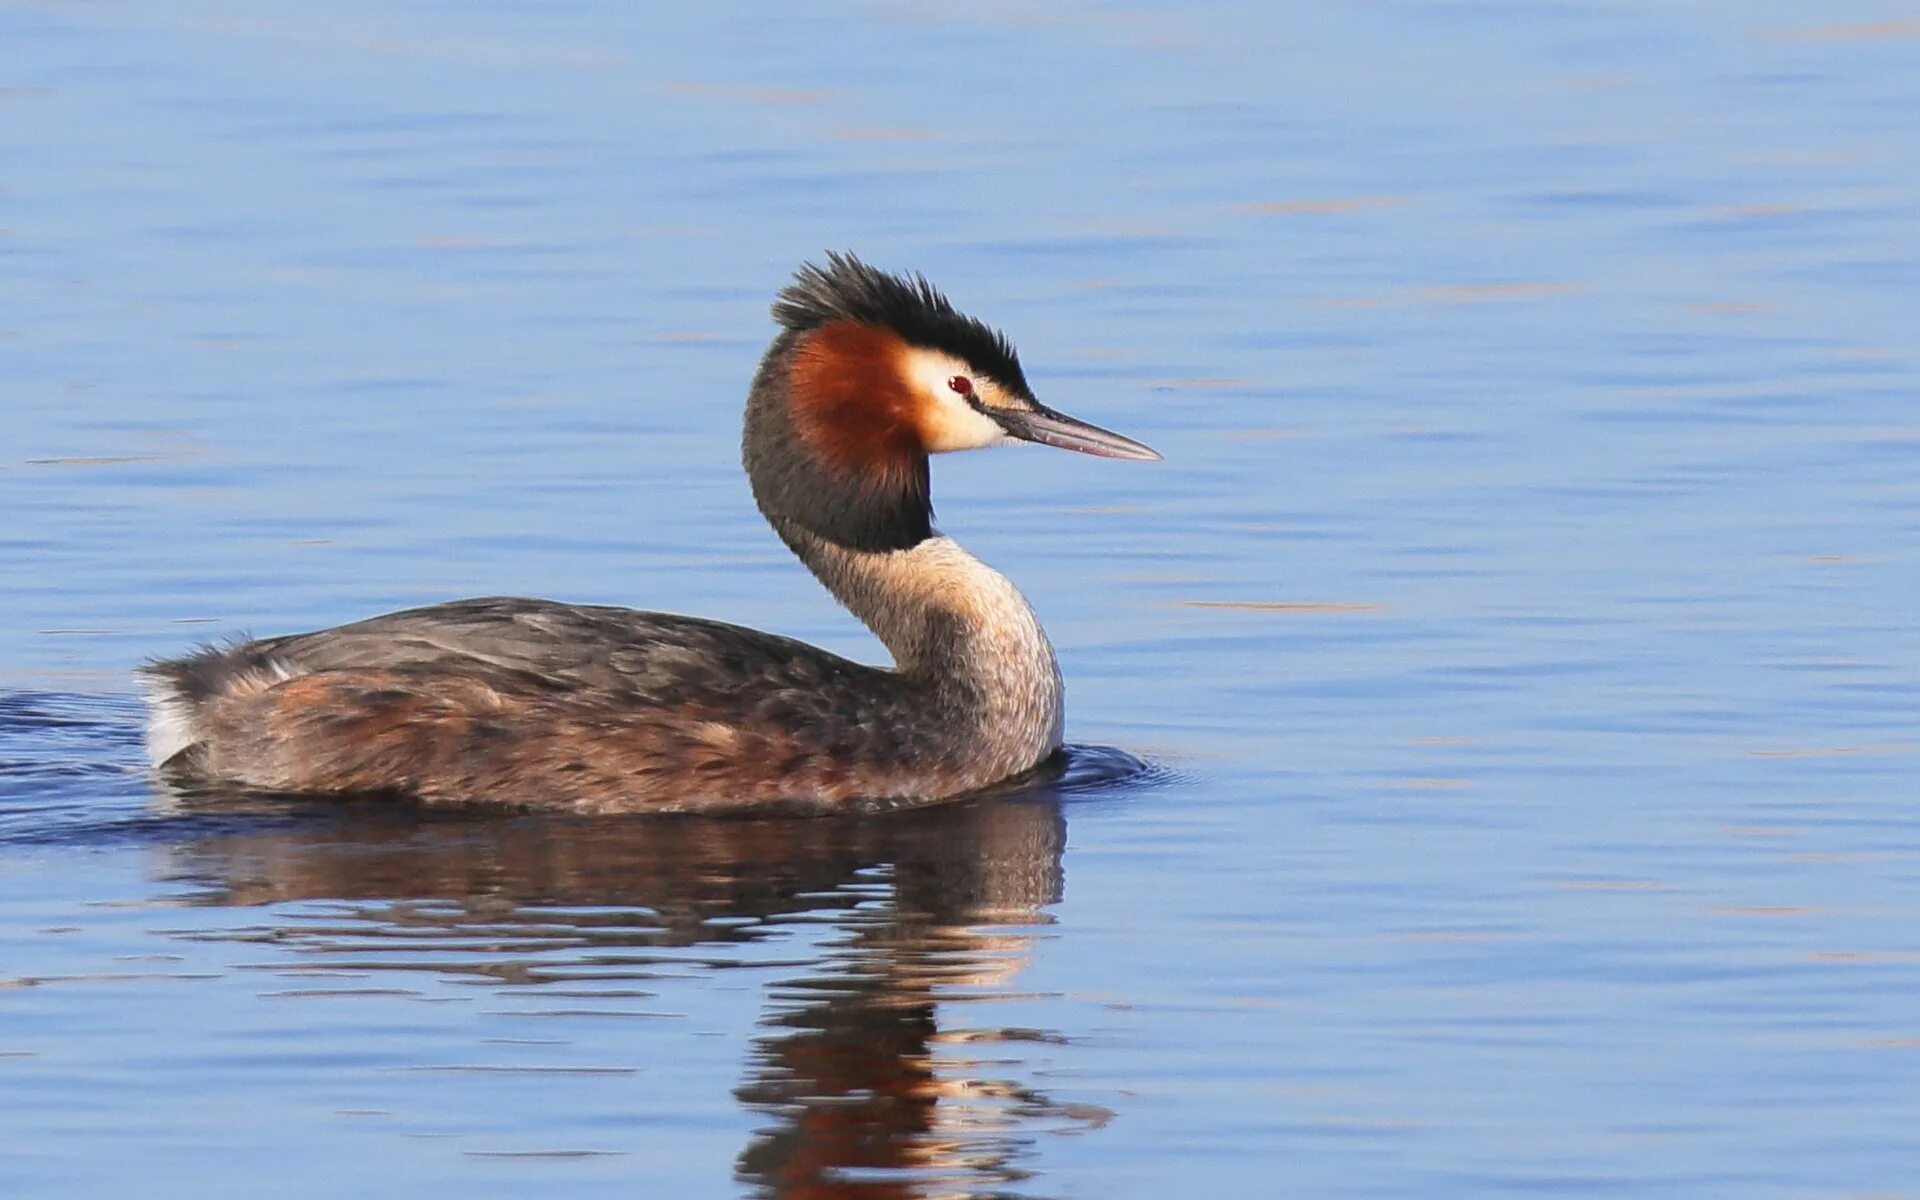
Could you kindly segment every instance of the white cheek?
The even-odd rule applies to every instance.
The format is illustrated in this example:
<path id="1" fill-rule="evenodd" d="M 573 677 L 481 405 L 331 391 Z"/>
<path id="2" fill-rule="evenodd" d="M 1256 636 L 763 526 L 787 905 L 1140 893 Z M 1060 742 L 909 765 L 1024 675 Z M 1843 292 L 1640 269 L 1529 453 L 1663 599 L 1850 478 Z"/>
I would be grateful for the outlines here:
<path id="1" fill-rule="evenodd" d="M 919 424 L 926 449 L 931 452 L 959 451 L 990 446 L 1006 439 L 1000 425 L 984 415 L 951 389 L 948 381 L 955 376 L 972 376 L 969 368 L 957 359 L 935 351 L 916 349 L 910 353 L 906 366 L 906 375 L 922 406 Z"/>
<path id="2" fill-rule="evenodd" d="M 955 396 L 954 402 L 939 405 L 928 420 L 922 423 L 922 433 L 926 448 L 931 452 L 945 452 L 980 448 L 998 443 L 1006 438 L 1002 427 Z"/>

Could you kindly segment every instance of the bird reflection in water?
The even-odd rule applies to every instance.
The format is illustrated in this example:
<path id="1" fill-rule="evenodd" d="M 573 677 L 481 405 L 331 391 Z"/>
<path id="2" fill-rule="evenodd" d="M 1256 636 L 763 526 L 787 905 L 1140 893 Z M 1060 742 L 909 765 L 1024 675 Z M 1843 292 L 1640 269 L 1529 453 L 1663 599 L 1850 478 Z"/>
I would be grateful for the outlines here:
<path id="1" fill-rule="evenodd" d="M 653 979 L 694 969 L 755 965 L 727 952 L 801 922 L 816 929 L 825 915 L 836 928 L 800 976 L 775 981 L 737 1098 L 768 1119 L 738 1157 L 737 1175 L 760 1196 L 892 1200 L 937 1196 L 1010 1194 L 1027 1177 L 1037 1135 L 1097 1128 L 1111 1114 L 1095 1105 L 1059 1103 L 1032 1085 L 992 1075 L 1009 1042 L 1061 1040 L 1044 1030 L 963 1027 L 952 1015 L 967 1001 L 1004 995 L 1061 895 L 1065 825 L 1060 795 L 1090 774 L 1119 774 L 1096 750 L 1066 777 L 937 808 L 843 817 L 589 819 L 515 814 L 449 816 L 377 803 L 288 807 L 285 800 L 172 794 L 175 812 L 209 830 L 171 849 L 169 873 L 192 885 L 198 903 L 245 906 L 321 900 L 347 904 L 241 934 L 320 954 L 329 968 L 430 970 L 529 985 Z"/>

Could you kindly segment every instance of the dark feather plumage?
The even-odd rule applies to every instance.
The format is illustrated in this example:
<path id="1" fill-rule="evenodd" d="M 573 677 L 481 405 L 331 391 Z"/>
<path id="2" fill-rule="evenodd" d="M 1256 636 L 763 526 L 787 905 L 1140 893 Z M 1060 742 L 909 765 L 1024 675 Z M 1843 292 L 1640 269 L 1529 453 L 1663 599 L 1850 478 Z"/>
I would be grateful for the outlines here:
<path id="1" fill-rule="evenodd" d="M 805 263 L 771 306 L 774 319 L 786 329 L 800 334 L 837 320 L 848 320 L 890 328 L 912 345 L 949 352 L 1000 382 L 1003 387 L 1025 399 L 1033 399 L 1013 345 L 1001 332 L 956 310 L 947 298 L 922 275 L 900 276 L 870 266 L 851 253 L 828 252 L 826 267 Z"/>

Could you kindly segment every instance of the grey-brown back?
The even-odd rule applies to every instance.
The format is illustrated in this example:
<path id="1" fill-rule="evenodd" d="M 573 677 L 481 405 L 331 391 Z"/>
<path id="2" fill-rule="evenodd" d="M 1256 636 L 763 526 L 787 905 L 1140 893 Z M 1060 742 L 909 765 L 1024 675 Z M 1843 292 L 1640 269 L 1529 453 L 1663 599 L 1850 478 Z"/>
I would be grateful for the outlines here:
<path id="1" fill-rule="evenodd" d="M 950 710 L 939 682 L 860 664 L 798 641 L 700 618 L 517 598 L 482 598 L 398 612 L 319 632 L 247 642 L 153 665 L 147 674 L 171 695 L 157 697 L 157 713 L 179 705 L 192 731 L 173 758 L 217 776 L 256 786 L 301 791 L 399 790 L 428 800 L 501 802 L 582 809 L 706 809 L 787 802 L 836 804 L 858 799 L 932 799 L 977 785 L 966 776 L 966 725 Z"/>

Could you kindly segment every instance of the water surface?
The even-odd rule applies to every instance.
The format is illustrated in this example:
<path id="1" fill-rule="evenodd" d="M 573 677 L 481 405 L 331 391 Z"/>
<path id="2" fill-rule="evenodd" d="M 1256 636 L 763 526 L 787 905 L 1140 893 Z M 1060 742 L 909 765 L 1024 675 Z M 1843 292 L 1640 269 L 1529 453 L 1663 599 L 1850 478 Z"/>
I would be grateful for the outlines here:
<path id="1" fill-rule="evenodd" d="M 1920 26 L 1895 6 L 1695 3 L 1094 6 L 443 4 L 192 3 L 0 6 L 0 1043 L 0 1157 L 14 1195 L 655 1194 L 681 1196 L 1861 1196 L 1910 1191 L 1920 1092 L 1920 787 L 1920 338 Z M 298 630 L 465 594 L 518 593 L 705 613 L 875 658 L 879 649 L 798 569 L 755 515 L 737 467 L 737 417 L 774 291 L 798 261 L 832 247 L 921 271 L 1013 335 L 1041 398 L 1162 449 L 1154 467 L 1011 449 L 936 464 L 941 523 L 1025 589 L 1061 651 L 1076 758 L 1062 779 L 956 807 L 835 821 L 589 822 L 173 793 L 143 772 L 131 667 L 205 637 Z"/>

